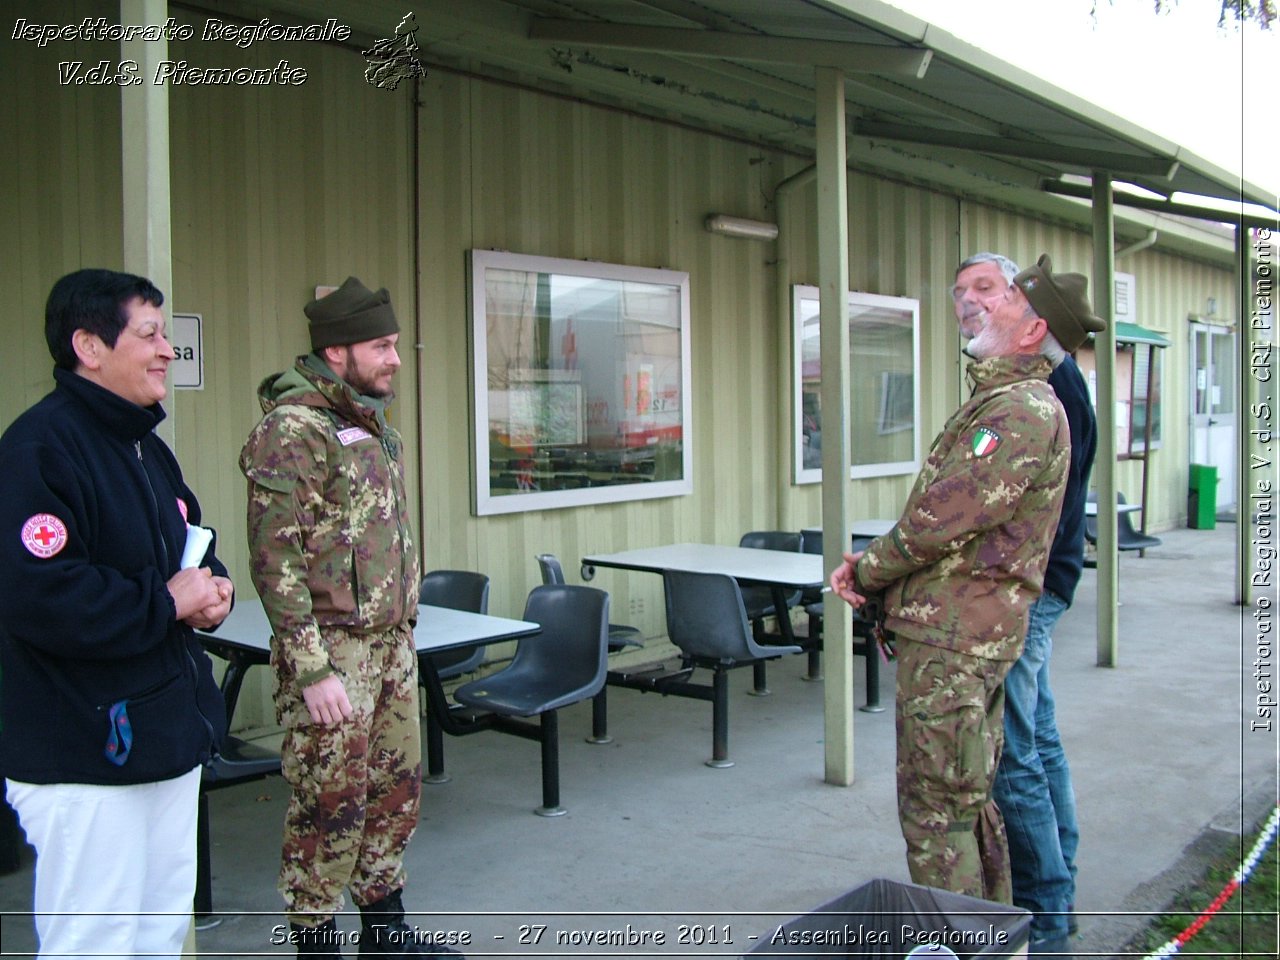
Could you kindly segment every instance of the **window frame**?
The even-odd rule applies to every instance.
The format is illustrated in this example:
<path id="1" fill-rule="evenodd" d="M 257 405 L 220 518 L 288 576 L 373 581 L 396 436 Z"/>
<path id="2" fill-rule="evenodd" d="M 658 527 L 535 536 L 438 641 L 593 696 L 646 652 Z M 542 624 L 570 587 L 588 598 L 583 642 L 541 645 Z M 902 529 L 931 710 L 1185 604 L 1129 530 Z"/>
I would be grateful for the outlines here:
<path id="1" fill-rule="evenodd" d="M 476 517 L 690 495 L 693 491 L 693 430 L 689 277 L 687 272 L 487 250 L 472 249 L 468 256 L 472 419 L 472 512 Z M 490 349 L 486 303 L 486 273 L 493 270 L 615 281 L 630 284 L 647 284 L 676 289 L 679 315 L 680 455 L 681 475 L 678 479 L 624 482 L 570 489 L 495 493 L 491 478 L 489 361 Z M 521 368 L 522 382 L 543 382 L 537 375 L 546 374 L 545 383 L 563 382 L 556 369 Z M 579 396 L 578 407 L 584 417 L 592 403 L 591 398 Z"/>
<path id="2" fill-rule="evenodd" d="M 913 406 L 909 429 L 913 430 L 911 459 L 849 465 L 849 479 L 865 479 L 916 474 L 922 464 L 922 413 L 920 383 L 920 304 L 918 299 L 850 291 L 848 295 L 851 359 L 858 348 L 857 331 L 859 320 L 857 312 L 872 309 L 899 311 L 911 318 L 912 352 L 912 381 L 910 393 Z M 805 467 L 804 462 L 804 346 L 806 322 L 817 315 L 818 287 L 810 285 L 792 284 L 792 436 L 793 484 L 798 485 L 821 483 L 823 475 L 822 467 Z M 901 425 L 901 420 L 887 418 L 886 401 L 892 395 L 887 377 L 890 371 L 882 371 L 876 390 L 881 405 L 867 421 L 880 437 L 909 428 Z M 808 302 L 814 304 L 810 309 L 804 305 Z M 855 448 L 851 437 L 850 452 Z"/>

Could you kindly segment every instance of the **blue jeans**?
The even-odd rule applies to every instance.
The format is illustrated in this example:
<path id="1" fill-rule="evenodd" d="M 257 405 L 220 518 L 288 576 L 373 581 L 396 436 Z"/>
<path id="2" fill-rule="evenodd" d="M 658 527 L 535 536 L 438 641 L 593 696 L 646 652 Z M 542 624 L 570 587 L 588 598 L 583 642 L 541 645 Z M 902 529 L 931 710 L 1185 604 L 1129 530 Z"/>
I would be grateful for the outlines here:
<path id="1" fill-rule="evenodd" d="M 1024 650 L 1005 679 L 1004 746 L 992 793 L 1003 815 L 1007 829 L 1015 904 L 1033 912 L 1032 940 L 1049 939 L 1067 936 L 1068 910 L 1074 903 L 1076 851 L 1079 837 L 1074 796 L 1069 769 L 1056 724 L 1053 695 L 1049 683 L 1049 665 L 1052 649 L 1052 630 L 1068 604 L 1057 595 L 1046 590 L 1031 607 Z"/>

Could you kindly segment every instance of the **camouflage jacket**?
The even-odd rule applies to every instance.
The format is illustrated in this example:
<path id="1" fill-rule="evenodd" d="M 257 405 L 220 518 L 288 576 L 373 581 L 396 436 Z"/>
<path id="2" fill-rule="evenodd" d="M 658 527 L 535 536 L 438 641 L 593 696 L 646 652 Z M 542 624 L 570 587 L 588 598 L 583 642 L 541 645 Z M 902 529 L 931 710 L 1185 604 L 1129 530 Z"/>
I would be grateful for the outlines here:
<path id="1" fill-rule="evenodd" d="M 1063 409 L 1047 381 L 1050 363 L 1039 356 L 1014 356 L 978 361 L 967 369 L 973 395 L 952 416 L 935 442 L 894 528 L 871 542 L 854 570 L 859 593 L 885 592 L 886 626 L 905 637 L 969 655 L 1008 661 L 1020 656 L 1029 605 L 1041 591 L 1048 554 L 1061 508 L 1070 456 L 1069 428 Z"/>
<path id="2" fill-rule="evenodd" d="M 244 445 L 239 464 L 248 481 L 248 535 L 251 577 L 273 627 L 273 660 L 305 687 L 333 672 L 320 631 L 328 625 L 373 632 L 416 620 L 418 569 L 404 484 L 401 437 L 371 402 L 337 379 L 315 357 L 301 356 L 292 370 L 266 378 L 258 389 L 264 415 Z"/>

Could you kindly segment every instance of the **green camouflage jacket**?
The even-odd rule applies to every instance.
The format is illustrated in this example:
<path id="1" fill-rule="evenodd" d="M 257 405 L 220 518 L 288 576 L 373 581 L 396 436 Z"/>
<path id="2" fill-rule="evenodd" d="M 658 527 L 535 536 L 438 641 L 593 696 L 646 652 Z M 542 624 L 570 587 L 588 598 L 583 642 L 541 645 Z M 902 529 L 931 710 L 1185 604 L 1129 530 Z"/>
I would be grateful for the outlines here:
<path id="1" fill-rule="evenodd" d="M 854 570 L 858 592 L 885 593 L 886 627 L 905 637 L 962 653 L 997 660 L 1014 660 L 1020 655 L 1029 606 L 1041 590 L 1050 547 L 1060 513 L 1070 455 L 1069 427 L 1063 409 L 1047 381 L 1051 364 L 1037 355 L 985 359 L 970 365 L 971 398 L 954 413 L 934 443 L 895 528 L 870 543 Z"/>
<path id="2" fill-rule="evenodd" d="M 320 632 L 326 625 L 373 632 L 416 621 L 418 570 L 404 485 L 401 437 L 385 420 L 379 403 L 357 395 L 312 355 L 300 357 L 292 370 L 266 378 L 258 389 L 264 415 L 244 445 L 239 464 L 248 481 L 248 535 L 252 579 L 273 627 L 273 660 L 306 687 L 333 672 Z"/>

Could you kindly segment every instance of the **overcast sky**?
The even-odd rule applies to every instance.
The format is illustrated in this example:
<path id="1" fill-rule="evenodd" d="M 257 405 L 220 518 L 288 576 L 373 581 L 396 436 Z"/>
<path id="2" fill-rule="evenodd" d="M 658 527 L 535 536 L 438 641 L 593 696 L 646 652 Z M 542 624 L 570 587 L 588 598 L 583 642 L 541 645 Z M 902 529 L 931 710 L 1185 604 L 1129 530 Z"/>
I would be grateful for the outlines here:
<path id="1" fill-rule="evenodd" d="M 1089 15 L 1093 0 L 889 0 L 894 5 L 992 54 L 1164 137 L 1274 193 L 1280 194 L 1280 121 L 1276 120 L 1280 95 L 1280 23 L 1267 32 L 1256 26 L 1217 28 L 1219 0 L 1180 0 L 1165 14 L 1155 14 L 1153 0 L 1097 0 L 1097 21 Z"/>

